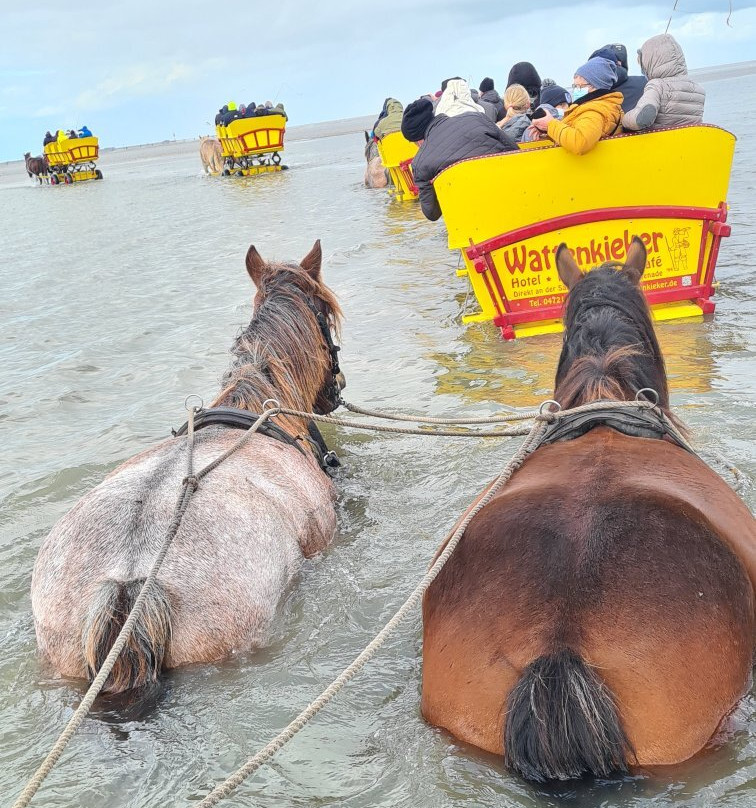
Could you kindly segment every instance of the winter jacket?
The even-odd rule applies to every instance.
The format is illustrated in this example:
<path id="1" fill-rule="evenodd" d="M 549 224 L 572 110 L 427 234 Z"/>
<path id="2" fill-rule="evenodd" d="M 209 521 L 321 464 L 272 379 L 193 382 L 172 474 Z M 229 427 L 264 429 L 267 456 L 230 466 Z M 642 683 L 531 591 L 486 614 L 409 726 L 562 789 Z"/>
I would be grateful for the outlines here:
<path id="1" fill-rule="evenodd" d="M 705 89 L 688 77 L 685 59 L 681 47 L 671 35 L 663 34 L 651 38 L 641 47 L 640 56 L 641 68 L 649 80 L 637 105 L 623 116 L 623 127 L 629 130 L 657 129 L 666 127 L 698 124 L 702 122 L 705 99 Z"/>
<path id="2" fill-rule="evenodd" d="M 511 118 L 501 127 L 502 131 L 509 135 L 515 142 L 519 142 L 523 134 L 531 123 L 531 120 L 528 115 L 524 113 L 520 113 Z"/>
<path id="3" fill-rule="evenodd" d="M 547 127 L 547 134 L 553 141 L 573 154 L 581 155 L 591 150 L 601 138 L 621 131 L 620 123 L 622 116 L 622 96 L 617 90 L 595 90 L 568 107 L 563 119 L 550 121 Z"/>
<path id="4" fill-rule="evenodd" d="M 374 129 L 375 136 L 380 139 L 391 133 L 400 131 L 403 112 L 403 106 L 397 99 L 388 98 L 384 105 L 385 114 L 376 122 Z"/>
<path id="5" fill-rule="evenodd" d="M 498 92 L 495 90 L 488 90 L 480 95 L 480 102 L 487 103 L 494 107 L 496 114 L 495 122 L 497 122 L 503 119 L 505 115 L 504 103 Z"/>
<path id="6" fill-rule="evenodd" d="M 468 112 L 451 117 L 443 114 L 436 115 L 426 131 L 425 141 L 413 159 L 412 166 L 415 183 L 418 187 L 420 204 L 424 215 L 432 221 L 437 220 L 442 214 L 432 182 L 438 173 L 456 162 L 469 158 L 516 150 L 517 146 L 510 136 L 503 132 L 483 114 L 476 112 Z"/>
<path id="7" fill-rule="evenodd" d="M 622 107 L 623 112 L 627 112 L 634 108 L 637 104 L 644 91 L 647 81 L 646 76 L 629 76 L 627 70 L 620 65 L 616 65 L 618 77 L 618 81 L 612 89 L 622 93 L 623 97 Z"/>

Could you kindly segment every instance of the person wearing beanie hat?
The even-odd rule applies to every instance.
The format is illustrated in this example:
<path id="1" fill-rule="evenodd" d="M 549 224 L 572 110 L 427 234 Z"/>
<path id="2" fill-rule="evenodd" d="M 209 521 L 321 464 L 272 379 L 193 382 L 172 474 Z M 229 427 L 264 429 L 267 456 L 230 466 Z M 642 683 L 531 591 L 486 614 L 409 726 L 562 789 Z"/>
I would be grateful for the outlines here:
<path id="1" fill-rule="evenodd" d="M 494 122 L 500 122 L 504 117 L 506 112 L 503 100 L 494 87 L 494 80 L 489 77 L 485 77 L 481 82 L 479 86 L 480 94 L 479 102 L 484 106 L 488 114 L 489 109 L 488 104 L 492 108 L 493 114 L 489 114 Z"/>
<path id="2" fill-rule="evenodd" d="M 680 126 L 696 125 L 702 123 L 705 100 L 705 89 L 688 76 L 684 54 L 679 44 L 669 33 L 653 37 L 645 42 L 639 51 L 639 61 L 642 70 L 649 80 L 635 108 L 626 113 L 623 118 L 623 126 L 632 131 Z"/>
<path id="3" fill-rule="evenodd" d="M 565 111 L 572 102 L 572 96 L 566 89 L 554 83 L 546 84 L 546 79 L 540 93 L 541 106 L 545 105 L 549 105 L 561 110 Z"/>
<path id="4" fill-rule="evenodd" d="M 601 138 L 621 131 L 622 107 L 622 94 L 613 90 L 617 75 L 615 64 L 605 59 L 594 57 L 575 71 L 572 89 L 573 103 L 568 109 L 561 121 L 548 114 L 533 120 L 533 125 L 559 145 L 575 155 L 582 155 L 591 150 Z"/>
<path id="5" fill-rule="evenodd" d="M 432 121 L 434 116 L 434 106 L 430 99 L 425 96 L 411 103 L 405 108 L 401 123 L 401 132 L 406 139 L 413 142 L 420 143 L 425 139 L 425 132 Z"/>
<path id="6" fill-rule="evenodd" d="M 622 44 L 610 44 L 603 47 L 591 54 L 591 58 L 602 57 L 614 63 L 617 71 L 618 77 L 614 89 L 623 94 L 623 111 L 627 112 L 636 106 L 644 91 L 647 80 L 644 76 L 628 76 L 627 50 Z"/>

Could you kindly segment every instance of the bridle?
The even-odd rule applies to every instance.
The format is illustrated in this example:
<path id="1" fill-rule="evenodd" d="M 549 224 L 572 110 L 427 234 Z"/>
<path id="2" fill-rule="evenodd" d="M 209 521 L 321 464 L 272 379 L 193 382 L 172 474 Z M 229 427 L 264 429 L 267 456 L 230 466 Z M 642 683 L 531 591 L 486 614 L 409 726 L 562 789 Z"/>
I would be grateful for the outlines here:
<path id="1" fill-rule="evenodd" d="M 330 407 L 328 413 L 338 408 L 342 402 L 340 394 L 343 386 L 337 381 L 341 372 L 338 358 L 338 354 L 341 349 L 334 341 L 326 316 L 308 299 L 307 304 L 315 317 L 328 350 L 330 359 L 330 380 L 326 383 L 322 392 Z M 318 414 L 327 414 L 326 411 Z"/>

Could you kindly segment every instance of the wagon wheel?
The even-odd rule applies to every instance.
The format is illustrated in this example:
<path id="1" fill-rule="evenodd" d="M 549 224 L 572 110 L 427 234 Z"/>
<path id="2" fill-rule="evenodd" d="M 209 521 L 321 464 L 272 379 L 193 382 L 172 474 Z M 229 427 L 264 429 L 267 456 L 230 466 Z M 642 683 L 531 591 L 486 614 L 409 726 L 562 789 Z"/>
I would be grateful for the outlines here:
<path id="1" fill-rule="evenodd" d="M 95 178 L 100 181 L 103 177 L 102 171 L 98 169 L 95 169 Z"/>
<path id="2" fill-rule="evenodd" d="M 239 177 L 243 177 L 244 176 L 244 172 L 242 170 L 238 170 L 235 172 L 235 176 Z"/>
<path id="3" fill-rule="evenodd" d="M 274 152 L 271 157 L 271 160 L 274 165 L 278 165 L 281 163 L 281 159 L 282 159 L 279 153 L 278 152 Z"/>
<path id="4" fill-rule="evenodd" d="M 65 184 L 72 184 L 74 181 L 73 177 L 70 173 L 66 173 L 64 179 Z"/>
<path id="5" fill-rule="evenodd" d="M 59 180 L 56 174 L 51 174 L 50 179 L 50 183 L 51 185 L 55 185 L 59 184 Z"/>
<path id="6" fill-rule="evenodd" d="M 222 172 L 222 176 L 230 176 L 230 171 L 228 168 L 224 168 Z"/>

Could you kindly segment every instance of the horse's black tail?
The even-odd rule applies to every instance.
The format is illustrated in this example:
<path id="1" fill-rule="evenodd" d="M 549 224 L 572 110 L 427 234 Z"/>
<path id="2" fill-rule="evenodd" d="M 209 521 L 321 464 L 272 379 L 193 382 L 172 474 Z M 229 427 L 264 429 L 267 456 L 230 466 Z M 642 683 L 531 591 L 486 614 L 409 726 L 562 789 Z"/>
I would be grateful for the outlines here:
<path id="1" fill-rule="evenodd" d="M 169 598 L 162 586 L 156 582 L 151 589 L 131 634 L 105 684 L 104 691 L 114 693 L 153 684 L 159 676 L 171 640 L 172 610 Z M 92 680 L 109 653 L 135 602 L 144 583 L 144 578 L 125 582 L 110 579 L 103 582 L 97 590 L 89 609 L 82 632 L 83 652 L 89 676 Z"/>
<path id="2" fill-rule="evenodd" d="M 504 738 L 504 763 L 511 772 L 527 780 L 538 781 L 575 779 L 585 775 L 606 776 L 613 772 L 626 772 L 634 752 L 622 726 L 612 696 L 598 676 L 578 655 L 567 649 L 551 655 L 539 657 L 526 667 L 521 678 L 508 696 Z"/>

